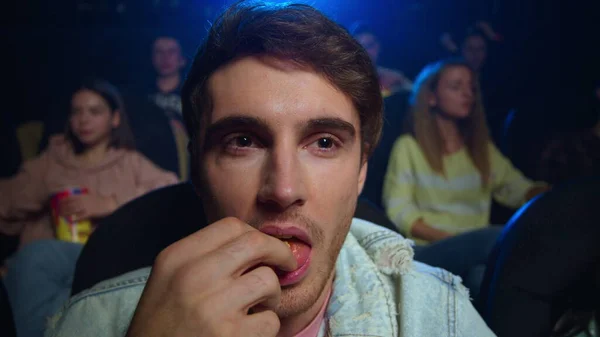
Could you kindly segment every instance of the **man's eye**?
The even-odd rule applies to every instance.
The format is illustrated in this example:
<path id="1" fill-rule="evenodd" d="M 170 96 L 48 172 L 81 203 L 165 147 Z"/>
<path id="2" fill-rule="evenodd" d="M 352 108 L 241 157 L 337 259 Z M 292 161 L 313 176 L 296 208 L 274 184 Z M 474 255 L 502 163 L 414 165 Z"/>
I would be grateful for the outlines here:
<path id="1" fill-rule="evenodd" d="M 342 147 L 342 143 L 336 138 L 331 136 L 321 136 L 312 142 L 309 147 L 313 149 L 317 154 L 322 155 L 332 156 Z"/>
<path id="2" fill-rule="evenodd" d="M 317 142 L 318 147 L 322 149 L 329 149 L 333 147 L 334 145 L 334 143 L 332 139 L 331 138 L 327 138 L 323 137 L 325 138 L 320 138 Z"/>
<path id="3" fill-rule="evenodd" d="M 233 139 L 233 145 L 239 147 L 249 147 L 253 145 L 253 142 L 251 138 L 247 136 L 238 136 Z"/>
<path id="4" fill-rule="evenodd" d="M 250 135 L 246 135 L 237 133 L 239 134 L 233 134 L 226 137 L 219 142 L 221 145 L 223 151 L 228 154 L 238 156 L 247 154 L 262 147 L 261 142 L 254 137 Z"/>
<path id="5" fill-rule="evenodd" d="M 227 148 L 239 149 L 242 148 L 254 148 L 260 145 L 252 136 L 246 135 L 237 135 L 230 137 L 226 138 L 224 143 Z"/>

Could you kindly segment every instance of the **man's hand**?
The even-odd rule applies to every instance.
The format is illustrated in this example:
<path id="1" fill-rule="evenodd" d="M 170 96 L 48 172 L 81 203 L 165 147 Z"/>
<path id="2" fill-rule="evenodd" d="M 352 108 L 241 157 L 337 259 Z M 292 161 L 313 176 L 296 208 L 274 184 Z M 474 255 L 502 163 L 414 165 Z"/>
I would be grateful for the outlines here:
<path id="1" fill-rule="evenodd" d="M 58 207 L 58 211 L 60 215 L 74 220 L 84 220 L 104 217 L 111 214 L 117 208 L 117 204 L 114 198 L 101 196 L 93 194 L 86 194 L 82 195 L 73 195 L 60 201 Z"/>
<path id="2" fill-rule="evenodd" d="M 227 218 L 216 222 L 166 248 L 158 256 L 127 333 L 127 337 L 166 336 L 187 337 L 276 336 L 280 327 L 279 319 L 273 310 L 278 306 L 281 289 L 278 278 L 271 266 L 287 271 L 296 270 L 296 261 L 287 245 L 278 239 L 260 232 L 238 219 Z M 249 310 L 258 305 L 262 310 Z"/>

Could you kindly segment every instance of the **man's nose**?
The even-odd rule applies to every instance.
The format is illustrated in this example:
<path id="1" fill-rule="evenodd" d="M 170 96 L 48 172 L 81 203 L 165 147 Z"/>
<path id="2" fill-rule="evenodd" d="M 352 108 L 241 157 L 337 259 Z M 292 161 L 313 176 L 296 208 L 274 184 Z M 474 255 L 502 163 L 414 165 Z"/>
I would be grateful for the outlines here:
<path id="1" fill-rule="evenodd" d="M 259 191 L 258 198 L 258 202 L 269 207 L 274 207 L 279 210 L 284 210 L 294 205 L 301 205 L 305 203 L 306 197 L 306 192 L 305 179 L 299 158 L 300 154 L 296 148 L 292 146 L 280 146 L 274 148 L 270 153 L 263 169 L 263 184 Z"/>

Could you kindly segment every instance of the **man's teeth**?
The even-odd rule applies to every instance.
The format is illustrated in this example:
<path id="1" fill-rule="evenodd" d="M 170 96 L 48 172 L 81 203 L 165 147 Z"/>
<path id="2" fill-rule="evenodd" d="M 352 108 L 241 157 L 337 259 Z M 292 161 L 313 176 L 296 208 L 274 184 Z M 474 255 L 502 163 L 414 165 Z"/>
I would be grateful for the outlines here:
<path id="1" fill-rule="evenodd" d="M 291 235 L 287 236 L 279 236 L 277 237 L 284 240 L 288 240 L 293 238 L 293 236 Z"/>

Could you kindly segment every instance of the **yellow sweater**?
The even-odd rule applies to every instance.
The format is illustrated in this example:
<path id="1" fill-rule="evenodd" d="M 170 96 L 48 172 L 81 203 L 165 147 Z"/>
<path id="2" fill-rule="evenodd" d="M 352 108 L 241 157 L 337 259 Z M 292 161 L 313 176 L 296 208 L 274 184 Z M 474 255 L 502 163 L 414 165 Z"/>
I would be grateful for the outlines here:
<path id="1" fill-rule="evenodd" d="M 387 214 L 401 232 L 410 237 L 411 227 L 421 217 L 429 226 L 455 234 L 488 226 L 492 196 L 501 204 L 514 208 L 520 207 L 525 201 L 525 195 L 535 184 L 523 176 L 521 172 L 514 168 L 508 159 L 503 156 L 491 142 L 489 146 L 492 174 L 490 183 L 484 189 L 479 173 L 469 157 L 466 148 L 444 157 L 443 161 L 446 177 L 439 175 L 431 169 L 417 141 L 410 135 L 404 135 L 395 142 L 386 173 L 383 190 L 383 202 Z"/>

